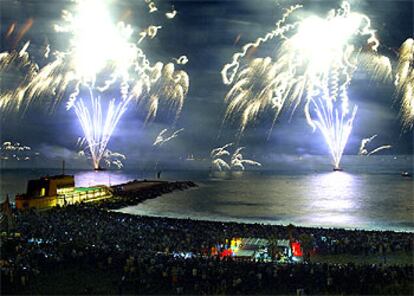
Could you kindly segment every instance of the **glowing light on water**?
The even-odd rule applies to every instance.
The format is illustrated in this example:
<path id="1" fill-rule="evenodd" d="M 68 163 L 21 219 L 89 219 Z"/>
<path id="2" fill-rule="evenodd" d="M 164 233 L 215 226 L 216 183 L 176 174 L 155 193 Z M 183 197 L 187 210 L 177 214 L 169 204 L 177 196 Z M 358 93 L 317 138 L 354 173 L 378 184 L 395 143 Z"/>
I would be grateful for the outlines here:
<path id="1" fill-rule="evenodd" d="M 352 191 L 357 190 L 353 175 L 342 172 L 338 172 L 334 172 L 313 176 L 309 188 L 317 188 L 318 192 L 307 192 L 312 196 L 318 196 L 317 199 L 312 198 L 310 202 L 309 207 L 318 209 L 318 213 L 311 216 L 314 224 L 319 224 L 319 223 L 331 225 L 351 223 L 354 218 L 348 212 L 357 207 L 358 207 L 358 201 L 353 200 L 353 196 Z"/>
<path id="2" fill-rule="evenodd" d="M 244 130 L 249 122 L 255 121 L 260 113 L 266 110 L 272 110 L 274 114 L 273 126 L 280 113 L 288 105 L 294 112 L 299 105 L 303 104 L 307 122 L 314 130 L 319 129 L 328 145 L 334 166 L 338 167 L 347 141 L 350 134 L 357 108 L 349 102 L 347 90 L 359 61 L 359 55 L 364 46 L 369 48 L 369 52 L 374 58 L 364 65 L 377 79 L 381 75 L 390 76 L 390 64 L 388 59 L 376 53 L 379 43 L 371 26 L 370 19 L 365 15 L 351 11 L 349 3 L 344 1 L 340 9 L 330 11 L 325 19 L 313 15 L 299 22 L 287 23 L 290 16 L 302 6 L 291 6 L 276 25 L 274 30 L 259 38 L 254 42 L 244 45 L 242 51 L 235 53 L 231 63 L 225 65 L 221 71 L 223 83 L 232 85 L 226 96 L 227 108 L 225 119 L 240 116 L 240 133 Z M 250 50 L 259 48 L 261 44 L 280 37 L 281 43 L 276 49 L 276 57 L 257 58 L 244 66 L 240 65 Z"/>

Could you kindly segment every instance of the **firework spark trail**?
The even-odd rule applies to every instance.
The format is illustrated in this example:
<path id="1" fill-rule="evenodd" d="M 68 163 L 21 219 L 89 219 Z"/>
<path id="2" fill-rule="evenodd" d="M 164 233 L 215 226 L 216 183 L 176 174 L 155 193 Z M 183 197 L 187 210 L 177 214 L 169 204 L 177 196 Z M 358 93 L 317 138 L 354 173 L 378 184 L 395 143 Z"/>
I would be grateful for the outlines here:
<path id="1" fill-rule="evenodd" d="M 102 156 L 102 158 L 101 162 L 107 166 L 105 167 L 111 168 L 113 164 L 115 167 L 119 169 L 123 168 L 123 161 L 126 160 L 126 156 L 123 154 L 106 149 Z M 82 157 L 86 157 L 88 159 L 92 159 L 90 152 L 89 146 L 85 145 L 87 146 L 78 152 L 78 156 Z"/>
<path id="2" fill-rule="evenodd" d="M 2 84 L 0 96 L 0 109 L 4 111 L 14 111 L 19 109 L 24 104 L 25 92 L 30 86 L 31 81 L 37 74 L 39 69 L 36 64 L 31 61 L 29 53 L 26 51 L 31 42 L 27 42 L 20 51 L 12 50 L 14 51 L 0 53 L 0 69 Z M 8 80 L 13 80 L 18 75 L 17 83 L 14 81 L 8 82 Z M 9 87 L 5 86 L 12 85 Z"/>
<path id="3" fill-rule="evenodd" d="M 164 129 L 158 134 L 153 143 L 153 147 L 157 149 L 161 150 L 161 147 L 165 145 L 165 144 L 178 137 L 178 135 L 184 131 L 184 127 L 173 132 L 168 136 L 168 129 Z M 154 169 L 157 170 L 159 162 L 159 158 L 156 158 L 154 166 Z"/>
<path id="4" fill-rule="evenodd" d="M 189 76 L 185 71 L 179 70 L 175 70 L 175 67 L 173 63 L 164 64 L 158 63 L 154 66 L 154 70 L 152 74 L 154 83 L 152 84 L 151 93 L 148 98 L 149 111 L 146 120 L 147 121 L 155 117 L 161 100 L 170 105 L 175 111 L 175 120 L 177 119 L 181 112 L 184 102 L 184 100 L 188 92 L 189 86 Z"/>
<path id="5" fill-rule="evenodd" d="M 366 155 L 368 154 L 368 150 L 366 148 L 367 145 L 377 137 L 376 133 L 375 135 L 372 136 L 367 138 L 363 138 L 360 145 L 358 155 Z"/>
<path id="6" fill-rule="evenodd" d="M 382 55 L 378 54 L 370 54 L 360 53 L 359 57 L 361 68 L 366 70 L 367 73 L 371 75 L 372 80 L 377 81 L 383 82 L 387 82 L 392 80 L 392 67 L 390 59 Z"/>
<path id="7" fill-rule="evenodd" d="M 262 166 L 261 163 L 260 163 L 256 161 L 247 159 L 243 159 L 243 154 L 242 156 L 241 151 L 245 148 L 243 147 L 239 147 L 239 148 L 235 150 L 235 151 L 231 157 L 231 159 L 230 163 L 231 169 L 235 169 L 237 170 L 239 169 L 243 171 L 245 170 L 245 165 L 258 166 Z"/>
<path id="8" fill-rule="evenodd" d="M 109 103 L 105 115 L 102 106 L 100 97 L 94 97 L 91 88 L 88 96 L 90 100 L 89 104 L 85 104 L 84 100 L 80 98 L 76 101 L 73 107 L 83 130 L 85 138 L 89 148 L 95 170 L 100 168 L 100 162 L 105 153 L 108 142 L 111 137 L 114 130 L 125 111 L 126 111 L 129 100 L 123 100 L 119 103 L 117 105 L 114 98 Z"/>
<path id="9" fill-rule="evenodd" d="M 221 73 L 224 84 L 233 84 L 226 97 L 227 109 L 225 120 L 240 115 L 240 133 L 244 130 L 249 122 L 255 121 L 260 113 L 268 109 L 274 112 L 272 128 L 282 110 L 287 104 L 294 112 L 303 101 L 306 120 L 313 130 L 319 129 L 327 142 L 334 165 L 337 168 L 352 127 L 357 108 L 350 106 L 347 90 L 358 64 L 363 45 L 358 48 L 356 40 L 363 39 L 374 58 L 372 63 L 366 63 L 366 67 L 377 80 L 390 75 L 389 59 L 376 54 L 379 43 L 375 36 L 375 32 L 370 26 L 370 20 L 366 15 L 351 12 L 349 3 L 343 2 L 340 9 L 330 11 L 326 18 L 311 16 L 292 24 L 286 24 L 287 19 L 299 6 L 292 6 L 277 24 L 273 31 L 251 43 L 246 44 L 241 52 L 235 54 L 231 63 L 225 65 Z M 245 68 L 240 66 L 241 61 L 251 47 L 256 47 L 278 36 L 283 41 L 277 48 L 276 57 L 273 61 L 270 57 L 253 59 Z"/>
<path id="10" fill-rule="evenodd" d="M 114 152 L 108 149 L 106 149 L 103 155 L 103 160 L 107 167 L 111 167 L 111 165 L 115 165 L 118 169 L 120 169 L 124 166 L 123 165 L 122 161 L 126 160 L 126 156 L 123 154 L 116 152 Z"/>
<path id="11" fill-rule="evenodd" d="M 174 9 L 174 6 L 172 6 L 172 10 L 169 12 L 165 13 L 165 15 L 167 18 L 168 19 L 172 19 L 176 16 L 177 12 L 178 11 Z"/>
<path id="12" fill-rule="evenodd" d="M 329 148 L 334 167 L 338 170 L 343 153 L 345 147 L 352 129 L 353 122 L 358 107 L 354 106 L 353 111 L 350 113 L 342 108 L 335 108 L 332 101 L 325 99 L 319 98 L 311 100 L 310 108 L 312 108 L 316 115 L 311 117 L 312 123 L 315 127 L 319 129 L 323 136 Z"/>
<path id="13" fill-rule="evenodd" d="M 259 47 L 261 44 L 266 42 L 278 36 L 283 36 L 283 34 L 294 28 L 297 24 L 289 25 L 284 25 L 290 14 L 291 14 L 296 10 L 302 7 L 301 5 L 295 5 L 297 6 L 292 6 L 286 11 L 281 20 L 276 23 L 276 28 L 272 31 L 268 33 L 263 37 L 259 37 L 255 42 L 249 43 L 243 46 L 242 51 L 234 54 L 232 59 L 232 63 L 225 65 L 221 73 L 223 82 L 228 85 L 232 83 L 238 70 L 240 66 L 240 60 L 245 57 L 250 48 L 254 47 L 255 48 Z"/>
<path id="14" fill-rule="evenodd" d="M 212 168 L 219 171 L 228 170 L 228 171 L 233 170 L 245 170 L 245 165 L 260 166 L 262 165 L 259 162 L 243 158 L 241 151 L 245 148 L 243 147 L 236 148 L 232 155 L 226 148 L 233 146 L 233 143 L 229 143 L 221 147 L 219 147 L 212 150 L 210 154 L 211 158 L 211 164 Z M 222 158 L 227 156 L 231 156 L 229 162 L 227 162 Z"/>
<path id="15" fill-rule="evenodd" d="M 369 156 L 383 150 L 392 148 L 392 145 L 382 145 L 368 152 L 367 145 L 374 140 L 377 136 L 376 134 L 372 136 L 367 138 L 363 138 L 360 145 L 358 155 L 362 155 Z"/>
<path id="16" fill-rule="evenodd" d="M 395 80 L 396 94 L 401 97 L 400 102 L 401 100 L 400 114 L 402 125 L 404 129 L 412 129 L 414 125 L 414 39 L 409 38 L 401 45 L 398 64 L 396 70 Z"/>
<path id="17" fill-rule="evenodd" d="M 381 146 L 372 150 L 372 151 L 368 153 L 368 157 L 369 156 L 383 150 L 392 148 L 392 145 L 385 145 Z"/>
<path id="18" fill-rule="evenodd" d="M 244 68 L 238 75 L 236 82 L 226 96 L 225 100 L 228 105 L 225 115 L 224 120 L 227 120 L 241 113 L 240 135 L 242 134 L 248 123 L 255 120 L 259 113 L 267 109 L 275 110 L 275 119 L 282 109 L 282 103 L 287 95 L 280 91 L 275 92 L 275 88 L 280 90 L 288 88 L 289 81 L 285 79 L 283 74 L 277 75 L 282 68 L 279 64 L 273 63 L 269 57 L 263 59 L 259 58 L 255 59 L 249 63 L 248 67 Z"/>
<path id="19" fill-rule="evenodd" d="M 229 147 L 233 146 L 233 143 L 228 143 L 221 147 L 215 148 L 210 152 L 211 161 L 211 165 L 212 169 L 220 171 L 226 170 L 230 170 L 231 169 L 229 164 L 223 159 L 221 157 L 230 155 L 230 152 L 226 149 Z"/>
<path id="20" fill-rule="evenodd" d="M 11 159 L 19 161 L 22 160 L 27 161 L 31 159 L 32 159 L 33 155 L 38 157 L 39 153 L 35 153 L 33 152 L 31 147 L 22 144 L 18 142 L 6 141 L 0 146 L 0 159 L 3 160 L 11 160 Z"/>
<path id="21" fill-rule="evenodd" d="M 210 152 L 210 157 L 213 159 L 217 157 L 219 157 L 223 155 L 230 155 L 230 154 L 227 149 L 227 148 L 232 146 L 235 144 L 231 143 L 227 143 L 229 144 L 225 144 L 224 146 L 212 149 L 211 154 Z"/>
<path id="22" fill-rule="evenodd" d="M 163 129 L 157 136 L 153 144 L 153 146 L 157 146 L 159 147 L 167 143 L 175 138 L 183 131 L 184 131 L 184 128 L 181 128 L 181 129 L 174 131 L 171 135 L 167 137 L 167 135 L 168 129 Z"/>
<path id="23" fill-rule="evenodd" d="M 227 170 L 231 170 L 231 168 L 228 163 L 224 160 L 220 158 L 215 158 L 217 159 L 213 159 L 211 163 L 212 164 L 212 168 L 217 170 L 220 171 Z"/>
<path id="24" fill-rule="evenodd" d="M 173 58 L 173 59 L 176 63 L 176 64 L 180 65 L 184 65 L 188 63 L 188 61 L 189 61 L 187 56 L 185 55 L 183 55 L 178 58 Z"/>

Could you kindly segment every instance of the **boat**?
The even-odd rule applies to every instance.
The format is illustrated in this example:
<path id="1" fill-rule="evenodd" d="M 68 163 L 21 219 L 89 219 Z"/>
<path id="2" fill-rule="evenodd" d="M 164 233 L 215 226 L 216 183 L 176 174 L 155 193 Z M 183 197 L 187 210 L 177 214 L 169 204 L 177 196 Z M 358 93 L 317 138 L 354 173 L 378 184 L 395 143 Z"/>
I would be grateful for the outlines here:
<path id="1" fill-rule="evenodd" d="M 99 167 L 93 169 L 96 171 L 105 171 L 108 169 L 104 168 L 103 168 L 99 166 Z"/>
<path id="2" fill-rule="evenodd" d="M 39 179 L 29 180 L 26 193 L 24 194 L 16 195 L 15 204 L 17 209 L 26 209 L 30 208 L 45 209 L 57 206 L 63 206 L 83 202 L 90 202 L 108 198 L 112 196 L 109 186 L 100 185 L 91 187 L 75 187 L 74 175 L 68 175 L 62 174 L 60 175 L 40 177 Z"/>
<path id="3" fill-rule="evenodd" d="M 403 171 L 402 173 L 401 171 L 401 176 L 404 177 L 412 177 L 412 175 L 407 171 Z"/>

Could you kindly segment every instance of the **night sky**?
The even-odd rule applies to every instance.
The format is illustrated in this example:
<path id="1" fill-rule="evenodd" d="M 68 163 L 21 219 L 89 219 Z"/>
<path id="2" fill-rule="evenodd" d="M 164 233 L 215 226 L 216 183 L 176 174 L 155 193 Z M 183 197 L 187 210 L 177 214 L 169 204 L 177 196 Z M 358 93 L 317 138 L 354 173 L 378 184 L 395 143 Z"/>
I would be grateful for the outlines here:
<path id="1" fill-rule="evenodd" d="M 132 167 L 141 160 L 159 157 L 164 161 L 175 162 L 191 153 L 200 158 L 207 158 L 212 148 L 234 141 L 238 125 L 227 122 L 222 125 L 225 108 L 224 97 L 228 88 L 222 83 L 220 72 L 224 64 L 230 61 L 232 54 L 240 49 L 242 45 L 253 40 L 271 30 L 282 13 L 282 9 L 298 3 L 297 1 L 232 0 L 224 1 L 159 1 L 157 5 L 162 13 L 149 15 L 143 1 L 120 1 L 113 13 L 120 18 L 129 10 L 126 21 L 138 31 L 150 24 L 163 25 L 155 39 L 145 41 L 142 47 L 151 61 L 172 62 L 172 58 L 186 55 L 190 61 L 183 67 L 190 75 L 190 89 L 176 127 L 185 129 L 181 135 L 161 151 L 155 152 L 151 145 L 156 135 L 163 129 L 172 126 L 172 115 L 161 111 L 156 120 L 144 126 L 145 115 L 132 105 L 119 123 L 109 144 L 110 149 L 127 155 L 126 167 Z M 381 154 L 413 154 L 413 131 L 402 132 L 398 116 L 398 105 L 393 98 L 393 82 L 381 83 L 373 82 L 363 73 L 357 73 L 349 88 L 349 99 L 359 106 L 353 129 L 344 154 L 356 154 L 362 138 L 377 134 L 373 148 L 382 144 L 392 144 L 393 148 Z M 71 159 L 77 154 L 76 140 L 83 134 L 74 112 L 65 110 L 65 104 L 61 103 L 52 114 L 44 105 L 35 102 L 25 114 L 2 114 L 1 129 L 2 141 L 11 140 L 26 144 L 42 154 L 45 161 L 35 166 L 57 166 L 61 158 Z M 61 9 L 73 4 L 69 1 L 2 0 L 0 5 L 1 19 L 1 51 L 20 48 L 26 40 L 31 40 L 30 52 L 35 58 L 48 41 L 52 49 L 63 49 L 69 40 L 53 31 L 53 24 L 60 22 Z M 312 129 L 306 124 L 302 111 L 298 109 L 291 119 L 288 111 L 279 118 L 268 140 L 267 134 L 271 125 L 271 114 L 263 114 L 255 124 L 249 126 L 240 141 L 240 145 L 247 147 L 246 154 L 262 161 L 264 156 L 322 154 L 329 155 L 325 143 L 319 131 L 312 133 Z M 350 1 L 352 10 L 366 14 L 372 19 L 372 27 L 378 30 L 377 35 L 381 43 L 380 52 L 386 55 L 395 63 L 397 57 L 396 52 L 403 41 L 413 36 L 413 0 L 401 1 L 382 0 L 378 1 Z M 338 7 L 338 1 L 298 1 L 304 5 L 303 12 L 325 16 L 330 9 Z M 17 44 L 13 39 L 4 37 L 11 22 L 17 21 L 17 31 L 30 18 L 34 19 L 32 27 Z M 173 20 L 167 20 L 163 14 L 173 4 L 179 13 Z M 253 57 L 272 56 L 272 50 L 267 48 L 254 52 Z M 72 166 L 89 166 L 88 161 L 73 161 Z"/>

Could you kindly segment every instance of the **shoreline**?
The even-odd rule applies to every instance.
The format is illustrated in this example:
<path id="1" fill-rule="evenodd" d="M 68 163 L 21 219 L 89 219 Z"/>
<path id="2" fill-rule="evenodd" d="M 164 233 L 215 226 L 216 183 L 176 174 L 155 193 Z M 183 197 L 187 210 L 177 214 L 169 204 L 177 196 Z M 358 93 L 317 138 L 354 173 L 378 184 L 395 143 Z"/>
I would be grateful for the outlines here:
<path id="1" fill-rule="evenodd" d="M 82 202 L 79 204 L 88 207 L 97 207 L 103 210 L 140 217 L 158 218 L 162 219 L 165 218 L 173 220 L 190 220 L 196 222 L 231 223 L 246 225 L 257 225 L 283 227 L 293 226 L 304 229 L 335 230 L 381 233 L 391 233 L 414 234 L 414 230 L 402 230 L 375 228 L 342 227 L 322 225 L 308 225 L 285 221 L 268 220 L 266 219 L 256 220 L 247 218 L 230 218 L 206 216 L 192 217 L 191 216 L 168 214 L 161 215 L 149 213 L 134 213 L 124 210 L 129 208 L 136 207 L 148 200 L 154 199 L 171 194 L 182 191 L 194 189 L 199 189 L 203 186 L 196 183 L 190 180 L 172 181 L 167 180 L 139 179 L 132 180 L 108 187 L 112 191 L 113 196 L 109 198 L 90 202 Z M 51 208 L 40 210 L 42 211 L 53 209 Z M 137 184 L 139 188 L 134 188 Z M 129 188 L 125 189 L 128 185 Z"/>
<path id="2" fill-rule="evenodd" d="M 293 225 L 297 227 L 307 228 L 314 229 L 312 228 L 323 229 L 339 229 L 349 231 L 383 232 L 390 232 L 401 233 L 414 234 L 414 229 L 404 229 L 404 227 L 400 227 L 399 229 L 371 228 L 346 227 L 334 226 L 330 226 L 321 224 L 309 225 L 298 223 L 283 221 L 264 219 L 234 218 L 230 217 L 231 218 L 208 216 L 204 215 L 196 217 L 194 216 L 187 216 L 184 214 L 158 214 L 149 212 L 143 213 L 143 211 L 136 213 L 127 210 L 130 208 L 138 207 L 147 200 L 158 198 L 172 194 L 177 193 L 178 189 L 158 195 L 158 196 L 142 200 L 135 204 L 109 210 L 134 216 L 141 216 L 159 218 L 165 218 L 187 220 L 212 222 L 248 224 L 256 224 L 274 226 L 284 226 Z M 204 186 L 197 184 L 191 181 L 187 181 L 195 184 L 195 186 L 191 186 L 186 190 L 198 190 Z"/>
<path id="3" fill-rule="evenodd" d="M 321 225 L 309 225 L 294 223 L 285 222 L 285 223 L 276 221 L 272 222 L 271 220 L 245 220 L 242 218 L 232 218 L 224 219 L 219 217 L 215 218 L 209 218 L 205 216 L 199 217 L 194 217 L 179 215 L 181 216 L 167 215 L 160 215 L 148 213 L 147 214 L 137 213 L 137 214 L 127 211 L 122 211 L 130 207 L 136 207 L 141 204 L 136 204 L 128 207 L 112 210 L 112 211 L 129 215 L 143 217 L 160 218 L 164 218 L 180 220 L 188 220 L 206 222 L 228 223 L 232 223 L 252 225 L 256 224 L 270 226 L 277 226 L 286 227 L 290 225 L 297 227 L 312 229 L 340 230 L 351 231 L 377 232 L 386 233 L 390 232 L 406 234 L 414 234 L 414 230 L 396 230 L 392 229 L 370 228 L 360 228 L 340 227 Z"/>
<path id="4" fill-rule="evenodd" d="M 15 213 L 15 227 L 8 237 L 2 237 L 2 293 L 7 294 L 115 294 L 223 294 L 251 294 L 255 291 L 261 294 L 294 294 L 299 289 L 305 289 L 307 294 L 358 294 L 369 291 L 373 294 L 411 294 L 414 290 L 413 282 L 414 234 L 407 233 L 314 228 L 306 227 L 205 221 L 131 215 L 109 209 L 107 205 L 96 203 L 83 203 L 37 212 L 32 210 Z M 238 238 L 259 238 L 273 242 L 283 240 L 302 243 L 304 263 L 277 263 L 277 253 L 273 253 L 274 247 L 269 247 L 272 262 L 244 258 L 222 257 L 223 252 L 229 248 L 229 241 Z M 354 285 L 354 277 L 364 277 L 365 281 Z M 391 276 L 395 271 L 398 275 L 398 285 Z M 150 196 L 160 192 L 159 188 Z"/>

